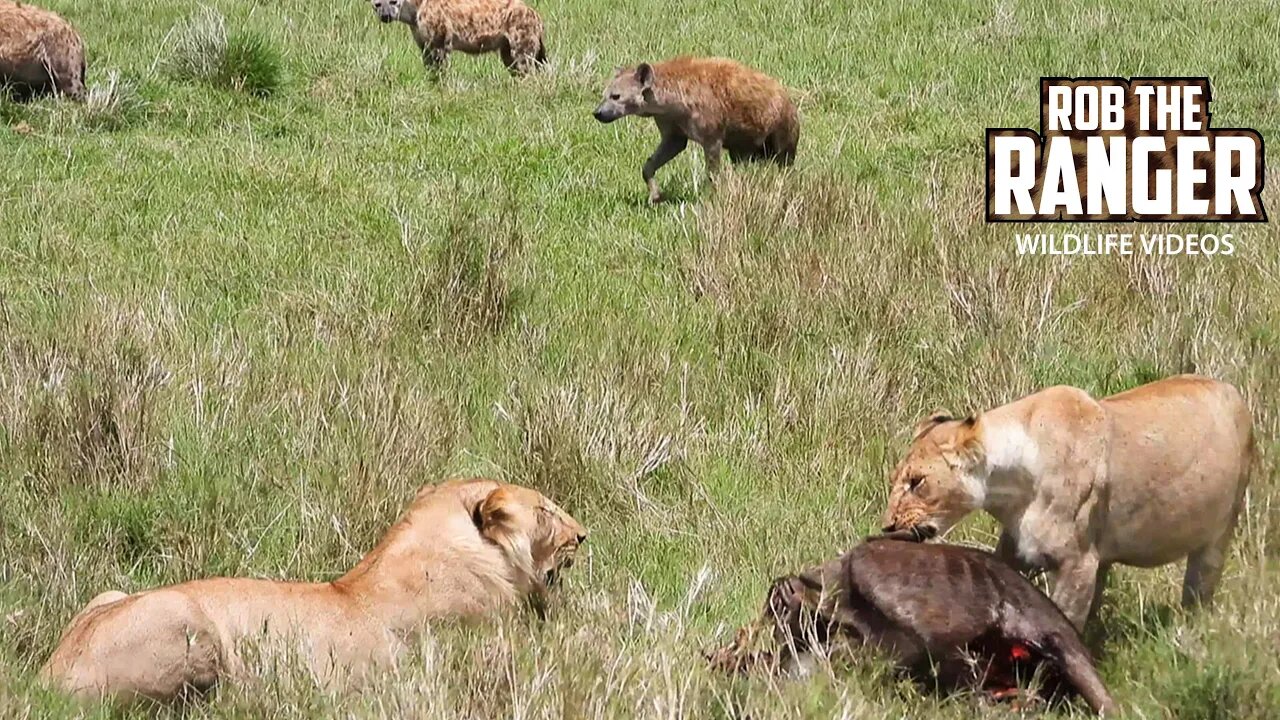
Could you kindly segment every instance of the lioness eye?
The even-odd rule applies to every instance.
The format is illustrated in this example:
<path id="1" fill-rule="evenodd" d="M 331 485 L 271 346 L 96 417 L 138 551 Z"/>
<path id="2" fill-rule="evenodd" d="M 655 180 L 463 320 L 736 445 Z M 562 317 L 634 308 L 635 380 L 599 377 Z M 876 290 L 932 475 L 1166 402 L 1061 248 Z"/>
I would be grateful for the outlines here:
<path id="1" fill-rule="evenodd" d="M 614 93 L 610 94 L 609 99 L 614 100 L 616 100 L 615 101 L 620 99 L 620 94 L 618 93 Z"/>

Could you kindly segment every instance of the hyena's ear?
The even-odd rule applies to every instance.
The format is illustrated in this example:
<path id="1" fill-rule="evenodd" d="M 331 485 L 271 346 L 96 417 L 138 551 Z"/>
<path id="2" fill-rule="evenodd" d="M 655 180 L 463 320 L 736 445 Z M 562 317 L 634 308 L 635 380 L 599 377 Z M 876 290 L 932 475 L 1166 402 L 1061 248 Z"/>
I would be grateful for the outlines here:
<path id="1" fill-rule="evenodd" d="M 642 90 L 647 90 L 653 87 L 653 67 L 648 63 L 642 63 L 636 68 L 635 75 L 636 81 L 640 83 Z"/>

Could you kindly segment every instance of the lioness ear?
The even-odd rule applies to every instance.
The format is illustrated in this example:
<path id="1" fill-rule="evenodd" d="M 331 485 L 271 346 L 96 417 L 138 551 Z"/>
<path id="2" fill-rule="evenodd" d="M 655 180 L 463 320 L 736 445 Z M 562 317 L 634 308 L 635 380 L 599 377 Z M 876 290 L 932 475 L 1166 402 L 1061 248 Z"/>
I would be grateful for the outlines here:
<path id="1" fill-rule="evenodd" d="M 642 63 L 636 68 L 635 75 L 636 81 L 640 83 L 643 90 L 651 89 L 653 85 L 653 67 L 648 63 Z"/>
<path id="2" fill-rule="evenodd" d="M 474 509 L 472 518 L 482 537 L 498 545 L 522 578 L 526 589 L 538 590 L 542 585 L 542 580 L 535 574 L 532 553 L 531 538 L 517 526 L 515 509 L 510 506 L 517 501 L 506 489 L 500 487 L 490 492 Z"/>
<path id="3" fill-rule="evenodd" d="M 976 433 L 971 431 L 975 420 L 967 417 L 964 421 L 966 431 L 958 435 L 955 439 L 940 447 L 943 458 L 952 468 L 972 468 L 982 463 L 985 459 L 985 449 Z"/>
<path id="4" fill-rule="evenodd" d="M 918 440 L 939 424 L 953 420 L 952 416 L 946 410 L 937 410 L 929 416 L 918 423 L 915 427 L 913 433 L 913 440 Z"/>
<path id="5" fill-rule="evenodd" d="M 497 488 L 489 493 L 475 508 L 472 516 L 473 522 L 479 530 L 481 535 L 496 542 L 500 542 L 505 539 L 510 529 L 512 516 L 505 506 L 510 501 L 504 488 Z"/>

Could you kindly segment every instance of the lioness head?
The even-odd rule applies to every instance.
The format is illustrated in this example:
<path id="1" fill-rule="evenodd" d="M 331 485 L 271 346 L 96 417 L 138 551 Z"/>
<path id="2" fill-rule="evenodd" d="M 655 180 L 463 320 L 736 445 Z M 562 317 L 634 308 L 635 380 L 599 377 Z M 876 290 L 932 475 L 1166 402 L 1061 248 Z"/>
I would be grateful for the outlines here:
<path id="1" fill-rule="evenodd" d="M 587 536 L 587 530 L 571 516 L 542 494 L 534 490 L 516 485 L 502 484 L 486 496 L 475 508 L 473 518 L 483 537 L 500 546 L 534 591 L 539 591 L 555 583 L 561 570 L 572 565 L 577 549 Z"/>
<path id="2" fill-rule="evenodd" d="M 640 112 L 653 101 L 654 69 L 647 63 L 643 63 L 635 68 L 624 68 L 617 70 L 604 92 L 602 101 L 592 115 L 601 123 L 609 123 L 622 117 Z"/>
<path id="3" fill-rule="evenodd" d="M 883 521 L 883 532 L 897 534 L 908 533 L 921 541 L 945 532 L 966 515 L 979 508 L 981 501 L 981 481 L 974 475 L 984 462 L 983 448 L 978 439 L 975 418 L 955 419 L 943 413 L 935 413 L 917 425 L 914 437 L 906 455 L 891 474 L 888 506 Z"/>

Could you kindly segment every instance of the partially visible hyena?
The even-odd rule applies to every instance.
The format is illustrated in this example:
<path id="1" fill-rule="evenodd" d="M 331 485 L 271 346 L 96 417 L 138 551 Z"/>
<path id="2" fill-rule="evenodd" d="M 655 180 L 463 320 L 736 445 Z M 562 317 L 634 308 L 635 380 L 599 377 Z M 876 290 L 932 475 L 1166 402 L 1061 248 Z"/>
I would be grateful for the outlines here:
<path id="1" fill-rule="evenodd" d="M 409 25 L 428 68 L 439 69 L 447 63 L 449 53 L 454 50 L 470 54 L 480 54 L 498 51 L 509 71 L 515 75 L 524 75 L 546 61 L 542 21 L 538 14 L 521 0 L 430 0 L 426 2 L 415 0 L 370 0 L 381 22 L 401 21 Z"/>
<path id="2" fill-rule="evenodd" d="M 734 162 L 768 159 L 786 166 L 794 162 L 799 136 L 799 115 L 785 88 L 773 78 L 729 59 L 681 57 L 659 63 L 619 69 L 605 90 L 603 101 L 593 114 L 598 121 L 608 123 L 630 114 L 654 118 L 662 137 L 659 146 L 642 168 L 652 203 L 662 199 L 655 177 L 656 171 L 684 150 L 690 138 L 703 147 L 710 176 L 717 175 L 723 148 Z"/>
<path id="3" fill-rule="evenodd" d="M 54 92 L 76 99 L 83 99 L 85 70 L 84 51 L 81 38 L 71 25 L 57 14 L 29 4 L 0 0 L 0 85 L 18 99 L 25 99 L 35 95 Z"/>

